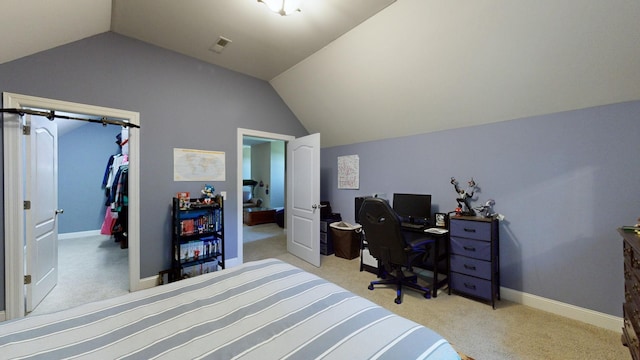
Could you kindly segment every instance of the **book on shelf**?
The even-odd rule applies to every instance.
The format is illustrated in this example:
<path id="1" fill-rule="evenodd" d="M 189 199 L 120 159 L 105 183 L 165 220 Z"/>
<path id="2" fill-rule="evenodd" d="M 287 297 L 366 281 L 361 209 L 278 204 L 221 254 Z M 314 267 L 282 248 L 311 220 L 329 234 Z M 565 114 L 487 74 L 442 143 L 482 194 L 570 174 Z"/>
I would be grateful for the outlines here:
<path id="1" fill-rule="evenodd" d="M 193 219 L 183 219 L 185 220 L 181 220 L 181 235 L 190 235 L 194 233 L 195 229 L 195 223 Z"/>
<path id="2" fill-rule="evenodd" d="M 193 240 L 186 242 L 180 244 L 180 255 L 179 259 L 181 263 L 197 260 L 210 258 L 220 254 L 222 250 L 221 247 L 221 240 L 216 238 L 213 235 L 208 237 L 204 237 L 198 240 Z"/>

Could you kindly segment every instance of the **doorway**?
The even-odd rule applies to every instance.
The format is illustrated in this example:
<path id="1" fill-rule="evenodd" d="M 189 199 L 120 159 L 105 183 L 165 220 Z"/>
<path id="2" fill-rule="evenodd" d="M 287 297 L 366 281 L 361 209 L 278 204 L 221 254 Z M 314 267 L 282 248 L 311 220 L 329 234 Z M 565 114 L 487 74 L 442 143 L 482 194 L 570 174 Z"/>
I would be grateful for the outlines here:
<path id="1" fill-rule="evenodd" d="M 125 226 L 117 227 L 115 222 L 126 218 L 122 212 L 113 212 L 110 206 L 117 192 L 118 170 L 125 171 L 127 164 L 113 164 L 114 159 L 122 160 L 128 153 L 128 128 L 98 124 L 75 120 L 56 119 L 52 122 L 47 119 L 42 120 L 57 126 L 58 152 L 58 168 L 57 207 L 61 213 L 57 216 L 57 284 L 44 294 L 41 302 L 35 297 L 25 306 L 29 316 L 52 312 L 90 302 L 129 293 L 128 264 L 128 253 L 126 240 L 126 223 L 117 223 Z M 56 111 L 56 114 L 77 118 L 95 118 L 82 114 L 62 114 Z M 114 227 L 123 229 L 118 232 L 112 231 Z M 113 213 L 121 215 L 114 219 Z"/>
<path id="2" fill-rule="evenodd" d="M 243 177 L 244 171 L 243 167 L 244 161 L 244 152 L 243 150 L 245 137 L 263 139 L 265 142 L 277 140 L 287 142 L 296 138 L 293 136 L 252 130 L 239 128 L 237 141 L 238 147 L 237 173 L 238 185 L 237 204 L 238 208 L 237 225 L 238 242 L 237 243 L 238 255 L 237 259 L 238 263 L 244 263 L 244 253 L 243 249 L 244 245 L 243 225 L 243 188 L 244 190 L 243 182 L 244 178 Z M 286 193 L 286 183 L 282 190 L 284 195 Z M 284 175 L 286 180 L 286 168 L 285 173 Z M 254 179 L 259 181 L 261 179 Z"/>
<path id="3" fill-rule="evenodd" d="M 283 140 L 278 140 L 244 136 L 243 141 L 243 254 L 244 261 L 261 259 L 274 253 L 272 249 L 278 249 L 286 251 L 286 234 L 284 229 L 285 185 L 285 144 Z"/>
<path id="4" fill-rule="evenodd" d="M 20 116 L 16 114 L 9 115 L 5 114 L 3 125 L 4 163 L 5 185 L 4 189 L 5 231 L 5 286 L 6 300 L 5 315 L 7 319 L 19 318 L 25 315 L 25 292 L 24 277 L 25 261 L 23 255 L 23 242 L 25 238 L 24 221 L 25 213 L 23 209 L 25 188 L 24 167 L 27 160 L 22 150 L 23 136 Z M 129 179 L 129 252 L 129 270 L 128 279 L 130 292 L 140 289 L 139 213 L 139 132 L 133 127 L 130 132 L 129 151 L 130 156 Z M 126 122 L 139 126 L 139 113 L 109 108 L 100 107 L 9 93 L 3 93 L 3 105 L 7 108 L 34 108 L 121 119 Z"/>

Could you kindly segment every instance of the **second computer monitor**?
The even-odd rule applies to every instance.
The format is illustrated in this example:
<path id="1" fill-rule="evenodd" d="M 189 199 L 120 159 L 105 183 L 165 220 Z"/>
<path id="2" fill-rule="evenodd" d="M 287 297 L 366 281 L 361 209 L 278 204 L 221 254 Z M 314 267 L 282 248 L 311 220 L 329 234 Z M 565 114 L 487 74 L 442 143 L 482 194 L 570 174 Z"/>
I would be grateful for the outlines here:
<path id="1" fill-rule="evenodd" d="M 425 224 L 429 223 L 431 215 L 431 195 L 423 194 L 414 194 L 394 193 L 392 206 L 395 212 L 401 217 L 403 222 L 410 222 L 420 224 Z"/>

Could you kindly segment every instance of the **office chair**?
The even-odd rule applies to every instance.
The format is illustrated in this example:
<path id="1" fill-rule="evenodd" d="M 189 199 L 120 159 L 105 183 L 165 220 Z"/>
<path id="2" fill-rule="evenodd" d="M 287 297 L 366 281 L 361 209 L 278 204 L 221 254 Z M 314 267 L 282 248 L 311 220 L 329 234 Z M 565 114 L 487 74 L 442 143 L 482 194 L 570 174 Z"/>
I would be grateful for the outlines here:
<path id="1" fill-rule="evenodd" d="M 398 216 L 385 200 L 378 198 L 368 198 L 363 201 L 359 214 L 359 219 L 364 231 L 371 255 L 377 259 L 383 268 L 381 273 L 383 280 L 372 281 L 368 287 L 372 291 L 375 285 L 395 285 L 397 297 L 394 301 L 399 305 L 402 301 L 402 286 L 423 292 L 426 299 L 432 296 L 430 289 L 417 284 L 417 275 L 405 276 L 404 270 L 411 271 L 413 262 L 419 258 L 425 259 L 428 254 L 428 246 L 433 240 L 429 238 L 420 238 L 407 240 L 402 232 Z"/>

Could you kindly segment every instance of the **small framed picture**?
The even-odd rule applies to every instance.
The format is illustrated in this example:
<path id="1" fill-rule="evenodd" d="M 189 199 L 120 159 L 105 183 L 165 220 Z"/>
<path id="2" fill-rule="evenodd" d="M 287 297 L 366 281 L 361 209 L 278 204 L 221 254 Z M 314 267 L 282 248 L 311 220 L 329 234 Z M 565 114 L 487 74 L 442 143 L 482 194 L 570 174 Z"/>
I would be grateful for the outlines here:
<path id="1" fill-rule="evenodd" d="M 435 226 L 438 227 L 446 227 L 447 218 L 447 214 L 445 213 L 436 213 L 434 214 L 435 222 Z"/>

